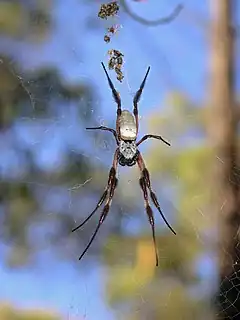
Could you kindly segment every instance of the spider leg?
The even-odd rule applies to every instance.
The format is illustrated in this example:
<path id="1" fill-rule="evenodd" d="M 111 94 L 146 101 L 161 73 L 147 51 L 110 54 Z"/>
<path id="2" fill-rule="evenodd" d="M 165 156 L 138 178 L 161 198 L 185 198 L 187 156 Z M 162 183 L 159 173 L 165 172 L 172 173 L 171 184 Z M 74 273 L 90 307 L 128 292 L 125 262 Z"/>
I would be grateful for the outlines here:
<path id="1" fill-rule="evenodd" d="M 149 188 L 151 198 L 155 206 L 158 210 L 161 216 L 165 223 L 172 232 L 172 233 L 176 235 L 176 233 L 169 223 L 168 222 L 163 213 L 161 209 L 156 195 L 153 191 L 151 187 L 150 176 L 148 171 L 146 167 L 145 166 L 143 159 L 140 153 L 139 152 L 138 160 L 137 160 L 139 168 L 146 183 L 148 190 Z"/>
<path id="2" fill-rule="evenodd" d="M 137 145 L 138 146 L 143 142 L 149 138 L 152 138 L 160 140 L 169 146 L 170 146 L 170 143 L 163 139 L 161 136 L 157 135 L 148 134 L 144 136 L 137 142 L 136 146 Z"/>
<path id="3" fill-rule="evenodd" d="M 150 70 L 150 67 L 148 67 L 146 74 L 141 84 L 139 89 L 136 93 L 134 97 L 133 102 L 134 107 L 133 112 L 135 117 L 137 129 L 137 133 L 138 131 L 139 124 L 138 113 L 138 103 L 141 97 L 142 92 L 144 88 L 146 80 Z"/>
<path id="4" fill-rule="evenodd" d="M 113 164 L 109 172 L 109 176 L 107 185 L 102 195 L 95 208 L 89 216 L 79 225 L 73 229 L 72 228 L 72 232 L 76 231 L 77 230 L 83 226 L 96 212 L 101 205 L 102 205 L 108 194 L 108 191 L 112 183 L 112 182 L 115 178 L 117 165 L 118 149 L 115 152 L 114 157 Z"/>
<path id="5" fill-rule="evenodd" d="M 96 212 L 98 209 L 102 204 L 106 198 L 108 193 L 108 186 L 107 186 L 104 191 L 104 192 L 101 197 L 95 208 L 89 216 L 79 225 L 73 229 L 72 228 L 72 232 L 76 231 L 77 230 L 83 226 Z"/>
<path id="6" fill-rule="evenodd" d="M 116 127 L 118 136 L 120 136 L 120 133 L 119 122 L 122 110 L 121 109 L 121 99 L 119 94 L 116 90 L 111 80 L 109 75 L 103 62 L 100 64 L 102 64 L 105 74 L 106 74 L 109 85 L 112 91 L 112 94 L 114 99 L 117 104 L 117 114 Z"/>
<path id="7" fill-rule="evenodd" d="M 102 212 L 97 226 L 88 244 L 84 250 L 79 258 L 79 260 L 81 260 L 91 245 L 95 238 L 102 224 L 107 216 L 108 213 L 111 205 L 115 190 L 116 189 L 118 180 L 114 174 L 114 177 L 110 185 L 109 195 L 107 199 Z"/>
<path id="8" fill-rule="evenodd" d="M 111 88 L 114 99 L 118 106 L 117 110 L 117 114 L 121 115 L 121 100 L 119 94 L 116 90 L 111 80 L 109 75 L 103 62 L 101 63 L 102 65 L 104 70 L 107 77 L 108 82 L 110 87 Z"/>
<path id="9" fill-rule="evenodd" d="M 88 127 L 85 129 L 90 130 L 103 130 L 111 132 L 114 136 L 116 141 L 117 145 L 119 145 L 119 143 L 116 131 L 114 129 L 103 126 L 98 126 L 100 127 Z"/>
<path id="10" fill-rule="evenodd" d="M 117 186 L 118 179 L 116 177 L 117 162 L 119 150 L 118 148 L 115 152 L 112 168 L 110 170 L 109 175 L 108 184 L 104 192 L 95 209 L 84 221 L 80 226 L 72 230 L 74 231 L 77 229 L 90 219 L 97 210 L 101 205 L 105 199 L 107 199 L 100 217 L 99 220 L 97 227 L 90 240 L 88 244 L 79 258 L 80 261 L 91 245 L 95 238 L 97 234 L 99 229 L 106 217 L 109 211 L 114 194 L 115 190 Z"/>
<path id="11" fill-rule="evenodd" d="M 155 225 L 153 213 L 152 209 L 149 203 L 148 194 L 147 189 L 146 182 L 143 176 L 139 179 L 139 181 L 140 185 L 143 192 L 144 199 L 146 212 L 148 216 L 149 222 L 151 226 L 152 230 L 152 234 L 154 246 L 155 252 L 156 262 L 156 266 L 158 266 L 158 255 L 156 242 L 155 235 Z"/>

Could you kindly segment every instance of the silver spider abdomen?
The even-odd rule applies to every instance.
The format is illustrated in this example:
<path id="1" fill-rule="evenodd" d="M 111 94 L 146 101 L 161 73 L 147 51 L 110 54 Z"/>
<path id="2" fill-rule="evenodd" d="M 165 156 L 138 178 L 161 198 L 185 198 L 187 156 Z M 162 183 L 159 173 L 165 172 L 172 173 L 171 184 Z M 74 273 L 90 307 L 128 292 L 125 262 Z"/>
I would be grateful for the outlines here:
<path id="1" fill-rule="evenodd" d="M 132 113 L 127 110 L 123 110 L 121 114 L 119 122 L 120 128 L 120 133 L 121 139 L 126 140 L 136 140 L 137 134 L 137 129 L 135 119 Z"/>

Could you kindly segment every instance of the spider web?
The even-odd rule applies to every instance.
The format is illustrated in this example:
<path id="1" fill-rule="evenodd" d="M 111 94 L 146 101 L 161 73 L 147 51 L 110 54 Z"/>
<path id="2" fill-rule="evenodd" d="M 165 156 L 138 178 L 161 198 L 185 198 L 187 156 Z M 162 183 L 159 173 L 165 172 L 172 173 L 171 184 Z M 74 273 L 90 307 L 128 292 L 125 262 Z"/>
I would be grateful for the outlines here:
<path id="1" fill-rule="evenodd" d="M 72 210 L 77 214 L 73 216 L 76 223 L 83 217 L 78 215 L 78 207 L 86 207 L 89 200 L 85 200 L 79 197 L 79 192 L 85 194 L 85 190 L 87 186 L 93 179 L 90 172 L 90 176 L 80 183 L 73 184 L 72 186 L 63 187 L 57 183 L 55 184 L 35 181 L 35 177 L 33 180 L 27 179 L 22 179 L 23 182 L 31 187 L 37 195 L 39 200 L 43 204 L 42 213 L 49 217 L 47 224 L 50 225 L 52 218 L 56 219 L 57 215 L 65 213 L 70 214 Z M 49 117 L 38 120 L 34 115 L 19 117 L 20 126 L 26 126 L 22 144 L 30 144 L 38 148 L 38 157 L 42 158 L 40 150 L 42 141 L 44 142 L 43 151 L 51 141 L 51 137 L 59 135 L 60 139 L 64 139 L 64 135 L 66 136 L 68 130 L 71 130 L 73 125 L 61 107 L 60 111 L 55 112 Z M 92 303 L 89 292 L 89 286 L 84 280 L 84 285 L 80 287 L 80 292 L 87 297 L 85 305 L 78 299 L 76 293 L 69 299 L 69 310 L 65 317 L 70 319 L 79 318 L 87 319 Z M 28 97 L 33 111 L 36 111 L 37 104 L 48 102 L 49 96 L 41 97 L 30 92 L 38 89 L 38 85 L 34 82 L 24 80 L 24 76 L 18 74 L 12 70 L 12 74 L 18 79 L 25 93 Z M 68 256 L 75 260 L 79 254 L 79 247 L 70 245 L 72 240 L 64 240 L 57 236 L 57 239 L 51 239 L 54 245 L 68 252 Z M 112 147 L 107 140 L 100 138 L 96 138 L 100 140 L 95 145 L 98 155 L 88 155 L 84 154 L 83 157 L 87 157 L 89 161 L 93 157 L 97 162 L 102 156 L 102 152 L 107 150 L 107 154 L 104 158 L 110 157 L 112 153 Z M 134 298 L 135 314 L 141 318 L 146 305 L 151 305 L 149 299 L 139 292 L 139 300 Z M 133 234 L 132 222 L 129 218 L 129 214 L 125 214 L 126 230 L 126 234 Z M 76 292 L 80 285 L 75 283 L 75 273 L 74 276 L 68 277 L 72 284 L 68 292 Z M 44 165 L 45 162 L 37 160 L 38 166 L 44 171 L 51 171 L 56 164 L 52 163 L 49 167 Z M 128 189 L 135 188 L 138 182 L 137 179 L 127 179 L 123 177 L 123 181 L 128 184 Z M 136 232 L 140 232 L 147 221 L 143 215 Z M 170 302 L 167 300 L 161 304 L 162 309 L 168 308 Z M 42 122 L 37 136 L 34 135 L 35 127 L 38 127 L 38 122 Z M 81 238 L 77 235 L 76 237 L 81 239 L 90 233 L 83 230 Z M 161 261 L 169 259 L 168 255 L 165 256 L 161 255 Z M 31 141 L 25 141 L 25 136 L 31 136 Z M 170 298 L 172 290 L 170 286 L 167 296 Z M 71 152 L 78 153 L 79 151 L 73 147 Z M 109 228 L 109 218 L 105 228 Z M 61 234 L 63 235 L 67 232 L 64 228 Z M 120 210 L 124 211 L 123 207 L 120 204 Z M 100 232 L 104 235 L 104 227 Z M 106 177 L 102 177 L 102 181 L 105 181 Z M 68 134 L 73 138 L 74 134 Z M 101 244 L 97 244 L 99 250 Z M 59 205 L 57 199 L 61 200 Z M 39 242 L 43 235 L 41 230 L 41 236 Z M 70 226 L 67 219 L 67 226 Z M 91 292 L 93 292 L 93 288 L 90 288 Z M 62 164 L 57 162 L 59 166 Z M 39 234 L 35 231 L 35 235 Z M 89 262 L 85 262 L 87 266 Z M 75 266 L 77 267 L 77 260 Z M 17 140 L 21 140 L 21 137 Z"/>
<path id="2" fill-rule="evenodd" d="M 186 310 L 183 319 L 211 319 L 217 314 L 211 310 L 210 301 L 216 290 L 216 275 L 217 269 L 214 264 L 212 244 L 215 240 L 211 229 L 201 227 L 195 218 L 200 216 L 206 225 L 211 223 L 207 208 L 197 205 L 189 217 L 183 215 L 179 197 L 180 183 L 177 173 L 173 171 L 171 180 L 157 175 L 149 156 L 152 145 L 160 154 L 163 149 L 156 143 L 142 149 L 147 165 L 152 176 L 152 184 L 157 194 L 164 213 L 177 230 L 177 238 L 173 237 L 160 218 L 158 212 L 154 209 L 157 232 L 159 237 L 158 248 L 160 259 L 160 269 L 155 271 L 150 227 L 144 211 L 144 204 L 138 183 L 139 173 L 137 168 L 127 169 L 121 168 L 118 187 L 109 216 L 85 259 L 80 265 L 77 259 L 94 230 L 99 214 L 82 230 L 72 235 L 69 231 L 90 213 L 104 189 L 114 149 L 114 142 L 107 134 L 90 132 L 86 135 L 83 130 L 85 123 L 83 119 L 90 108 L 89 126 L 114 124 L 115 106 L 107 93 L 108 87 L 104 93 L 104 97 L 100 97 L 106 83 L 100 80 L 100 72 L 93 76 L 95 83 L 100 83 L 95 101 L 99 110 L 82 98 L 80 106 L 66 98 L 62 101 L 60 90 L 52 78 L 48 81 L 38 82 L 29 78 L 29 70 L 23 72 L 17 71 L 10 63 L 10 71 L 20 84 L 23 93 L 27 98 L 16 120 L 2 136 L 2 155 L 18 147 L 30 153 L 33 164 L 25 158 L 20 162 L 11 162 L 15 155 L 8 156 L 9 163 L 4 164 L 5 179 L 20 182 L 27 185 L 37 201 L 37 209 L 32 210 L 31 231 L 31 241 L 36 237 L 38 252 L 30 269 L 29 274 L 37 272 L 45 275 L 36 286 L 46 291 L 51 302 L 46 308 L 58 307 L 66 319 L 99 319 L 99 315 L 103 314 L 102 318 L 126 318 L 130 314 L 136 319 L 169 318 L 169 312 L 175 308 Z M 227 287 L 222 295 L 224 312 L 239 316 L 238 308 L 239 288 L 239 272 L 236 265 L 236 271 L 226 279 Z M 204 250 L 191 260 L 173 249 L 182 243 L 181 250 L 191 254 L 191 248 L 183 248 L 193 241 Z M 89 68 L 93 74 L 96 68 L 91 66 L 94 57 L 90 57 L 85 69 L 79 58 L 74 67 L 79 71 L 77 76 L 84 75 L 84 80 L 88 80 L 85 70 Z M 134 83 L 134 88 L 130 87 L 132 80 L 130 74 L 131 67 L 127 67 L 128 92 L 131 100 L 138 83 Z M 194 196 L 190 195 L 188 200 L 192 201 L 202 197 L 202 192 L 197 192 Z M 76 53 L 78 49 L 68 41 L 69 51 Z M 169 136 L 174 146 L 178 145 L 178 141 L 170 132 Z M 146 118 L 141 116 L 141 126 L 145 132 Z M 64 178 L 60 175 L 68 166 L 69 170 Z M 149 100 L 146 96 L 142 101 L 141 108 Z M 77 176 L 82 166 L 87 171 Z M 111 294 L 112 299 L 117 296 L 115 303 L 109 302 Z M 51 99 L 55 87 L 57 97 Z M 34 67 L 31 73 L 36 74 L 38 68 Z M 191 225 L 188 230 L 181 226 Z M 178 228 L 178 217 L 182 222 Z M 65 297 L 58 295 L 64 291 Z M 164 160 L 162 153 L 159 162 Z M 128 66 L 133 64 L 129 58 Z M 177 319 L 174 313 L 171 319 Z M 44 112 L 43 105 L 48 106 Z M 79 109 L 83 112 L 78 116 Z M 174 147 L 169 152 L 174 152 Z M 73 174 L 69 177 L 72 169 Z"/>
<path id="3" fill-rule="evenodd" d="M 240 311 L 239 300 L 240 291 L 239 278 L 240 274 L 239 267 L 236 262 L 234 269 L 230 276 L 227 277 L 222 281 L 218 298 L 217 302 L 219 308 L 219 312 L 218 316 L 229 319 L 238 319 Z"/>
<path id="4" fill-rule="evenodd" d="M 81 190 L 90 183 L 93 177 L 90 169 L 82 174 L 82 181 L 71 178 L 60 178 L 67 168 L 71 171 L 71 166 L 77 171 L 83 166 L 88 167 L 91 161 L 99 161 L 96 155 L 85 153 L 79 147 L 79 141 L 75 138 L 80 132 L 81 122 L 74 121 L 74 116 L 78 110 L 77 104 L 71 106 L 70 100 L 59 106 L 54 105 L 54 99 L 50 104 L 54 83 L 48 87 L 45 95 L 41 95 L 43 83 L 33 80 L 28 80 L 30 72 L 25 70 L 19 75 L 11 62 L 7 67 L 10 73 L 18 81 L 20 90 L 19 96 L 25 104 L 18 103 L 20 112 L 1 134 L 1 170 L 2 180 L 12 188 L 28 190 L 27 198 L 23 196 L 22 201 L 27 206 L 34 200 L 36 207 L 32 210 L 31 215 L 25 222 L 29 225 L 29 240 L 34 244 L 35 248 L 30 254 L 32 262 L 29 272 L 30 275 L 41 270 L 41 274 L 45 274 L 45 278 L 57 268 L 56 263 L 61 255 L 61 251 L 65 251 L 65 257 L 76 263 L 79 250 L 77 243 L 71 244 L 72 239 L 69 234 L 76 219 L 80 220 L 80 216 L 72 217 L 78 210 L 72 204 L 73 198 L 82 199 Z M 88 307 L 79 299 L 74 308 L 71 301 L 71 307 L 63 306 L 59 309 L 64 313 L 69 309 L 69 318 L 86 318 Z M 70 268 L 69 281 L 75 285 L 69 286 L 69 293 L 74 292 L 74 297 L 79 287 L 73 279 L 78 275 Z M 11 246 L 6 246 L 2 252 L 7 260 L 11 250 Z M 8 207 L 7 193 L 2 193 L 2 201 Z M 39 104 L 49 106 L 39 114 Z M 12 214 L 19 214 L 24 220 L 24 212 L 16 210 Z M 6 215 L 5 230 L 11 225 Z M 44 261 L 49 261 L 49 271 L 45 270 Z M 19 299 L 18 304 L 23 306 L 29 302 Z M 14 150 L 14 160 L 10 158 L 9 150 Z M 87 283 L 83 283 L 83 290 L 87 291 Z M 52 307 L 43 300 L 42 304 L 46 304 L 47 309 Z M 38 73 L 37 68 L 31 71 L 33 75 Z M 35 305 L 28 296 L 30 305 Z M 0 64 L 7 64 L 3 58 Z M 82 105 L 84 111 L 84 103 L 89 103 L 83 100 Z M 26 236 L 26 232 L 21 234 L 22 238 Z M 54 290 L 49 289 L 53 297 Z M 15 300 L 10 294 L 9 300 Z M 14 245 L 18 245 L 16 238 Z M 73 298 L 69 296 L 69 302 Z M 38 301 L 36 307 L 40 306 Z M 4 240 L 4 230 L 2 234 Z M 55 261 L 51 256 L 55 256 Z M 23 264 L 28 262 L 23 260 Z M 16 255 L 12 258 L 17 259 Z M 59 230 L 55 232 L 54 228 Z M 88 296 L 86 292 L 86 301 Z"/>
<path id="5" fill-rule="evenodd" d="M 76 122 L 76 116 L 79 109 L 78 100 L 71 103 L 70 99 L 60 100 L 56 91 L 57 99 L 54 95 L 57 84 L 50 75 L 50 84 L 46 76 L 44 81 L 38 81 L 37 76 L 31 81 L 31 76 L 38 75 L 40 67 L 29 70 L 21 70 L 17 68 L 17 61 L 7 62 L 5 58 L 0 61 L 2 62 L 19 85 L 19 113 L 9 125 L 8 129 L 1 134 L 3 139 L 1 156 L 7 158 L 9 150 L 16 148 L 16 158 L 21 158 L 26 153 L 30 158 L 23 158 L 21 169 L 18 162 L 6 161 L 1 162 L 1 172 L 3 172 L 3 179 L 12 187 L 20 185 L 32 193 L 30 199 L 24 199 L 25 203 L 35 200 L 37 208 L 32 209 L 31 216 L 25 221 L 29 226 L 29 239 L 34 243 L 35 249 L 30 254 L 32 261 L 29 273 L 39 272 L 43 274 L 56 273 L 61 269 L 55 263 L 61 258 L 68 259 L 70 265 L 66 271 L 67 275 L 60 274 L 60 278 L 68 278 L 69 282 L 64 304 L 60 309 L 65 316 L 70 319 L 88 318 L 89 309 L 93 299 L 96 304 L 96 298 L 92 299 L 93 292 L 98 281 L 96 272 L 88 271 L 89 275 L 83 278 L 81 286 L 74 280 L 79 278 L 79 263 L 77 259 L 83 246 L 93 229 L 96 219 L 89 224 L 80 234 L 71 235 L 71 230 L 75 224 L 80 222 L 88 212 L 105 186 L 107 179 L 108 169 L 111 163 L 108 159 L 113 155 L 113 143 L 105 134 L 101 137 L 94 133 L 79 143 L 79 139 L 83 134 L 85 122 L 85 109 L 94 105 L 85 100 L 81 101 L 80 109 L 81 115 Z M 104 125 L 104 120 L 92 106 L 91 115 L 91 124 L 95 121 Z M 82 166 L 85 170 L 79 175 L 82 179 L 77 179 L 77 175 Z M 84 296 L 84 300 L 78 298 L 79 289 Z M 10 248 L 5 248 L 6 258 L 10 252 Z M 21 306 L 28 303 L 21 300 L 17 302 Z M 8 206 L 7 195 L 3 194 L 3 198 Z M 57 293 L 49 287 L 52 297 Z M 90 277 L 95 278 L 89 286 Z M 66 171 L 66 178 L 60 176 Z M 46 271 L 45 260 L 49 266 Z M 8 229 L 8 221 L 4 221 Z M 40 289 L 46 287 L 39 284 Z M 50 284 L 54 287 L 53 282 L 49 280 Z M 16 214 L 23 214 L 16 210 Z M 95 249 L 100 247 L 100 242 Z M 53 308 L 50 304 L 47 308 Z M 108 160 L 106 165 L 104 159 Z M 20 150 L 16 147 L 20 145 Z M 47 303 L 43 300 L 43 305 Z M 61 285 L 65 287 L 66 283 Z"/>

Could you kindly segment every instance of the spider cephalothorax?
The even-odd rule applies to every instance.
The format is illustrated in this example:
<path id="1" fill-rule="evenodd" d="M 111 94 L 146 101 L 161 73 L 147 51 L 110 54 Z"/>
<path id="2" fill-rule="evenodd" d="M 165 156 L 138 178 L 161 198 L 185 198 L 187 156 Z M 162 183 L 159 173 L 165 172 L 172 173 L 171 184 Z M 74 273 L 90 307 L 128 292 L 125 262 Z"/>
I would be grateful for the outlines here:
<path id="1" fill-rule="evenodd" d="M 117 184 L 118 180 L 116 177 L 116 172 L 118 163 L 122 166 L 132 166 L 137 163 L 141 173 L 139 183 L 143 193 L 146 212 L 148 216 L 149 222 L 152 228 L 152 233 L 156 257 L 156 265 L 158 265 L 158 256 L 155 237 L 155 227 L 153 214 L 149 199 L 149 194 L 153 203 L 158 210 L 165 223 L 174 234 L 176 234 L 172 227 L 170 226 L 162 212 L 156 195 L 152 189 L 151 185 L 150 176 L 140 152 L 137 147 L 144 141 L 149 138 L 152 138 L 160 140 L 170 146 L 170 144 L 160 136 L 156 135 L 148 134 L 144 136 L 137 142 L 136 142 L 139 124 L 138 113 L 138 105 L 150 68 L 149 67 L 139 89 L 136 93 L 133 102 L 134 107 L 133 110 L 133 114 L 127 110 L 121 110 L 121 100 L 111 80 L 103 63 L 102 64 L 115 101 L 117 104 L 117 111 L 116 130 L 103 126 L 86 129 L 99 130 L 105 130 L 111 132 L 115 137 L 117 148 L 114 155 L 113 164 L 110 170 L 109 175 L 108 182 L 102 195 L 93 212 L 79 225 L 72 230 L 73 232 L 82 226 L 94 215 L 97 210 L 103 203 L 106 200 L 105 204 L 96 229 L 89 242 L 79 259 L 80 260 L 85 254 L 95 238 L 100 227 L 108 214 Z"/>

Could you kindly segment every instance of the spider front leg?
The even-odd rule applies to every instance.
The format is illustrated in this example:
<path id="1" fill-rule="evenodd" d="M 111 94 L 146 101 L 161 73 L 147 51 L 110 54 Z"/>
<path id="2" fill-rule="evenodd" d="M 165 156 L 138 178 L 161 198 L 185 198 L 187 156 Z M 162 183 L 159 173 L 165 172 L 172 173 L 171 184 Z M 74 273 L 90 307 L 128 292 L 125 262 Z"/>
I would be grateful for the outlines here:
<path id="1" fill-rule="evenodd" d="M 116 90 L 112 82 L 104 64 L 103 65 L 103 61 L 101 64 L 102 64 L 104 71 L 107 77 L 108 83 L 112 91 L 112 94 L 114 99 L 117 104 L 117 112 L 116 129 L 118 137 L 120 137 L 120 129 L 119 122 L 122 111 L 121 108 L 121 101 L 119 93 Z"/>
<path id="2" fill-rule="evenodd" d="M 162 212 L 161 208 L 156 195 L 153 191 L 151 187 L 150 176 L 148 171 L 145 165 L 142 157 L 140 153 L 139 154 L 137 162 L 143 177 L 147 187 L 149 189 L 151 198 L 155 206 L 158 210 L 161 216 L 165 223 L 172 232 L 172 233 L 176 235 L 176 233 L 167 220 Z"/>
<path id="3" fill-rule="evenodd" d="M 117 145 L 119 145 L 119 143 L 116 131 L 114 129 L 103 126 L 98 126 L 100 127 L 89 127 L 85 129 L 88 130 L 102 130 L 111 132 L 114 136 L 116 141 Z"/>
<path id="4" fill-rule="evenodd" d="M 84 222 L 74 229 L 71 231 L 73 232 L 85 224 L 94 214 L 100 206 L 101 206 L 105 199 L 107 199 L 100 217 L 97 227 L 90 240 L 88 244 L 79 258 L 79 260 L 81 260 L 91 245 L 95 238 L 97 234 L 99 229 L 104 221 L 109 211 L 114 194 L 115 190 L 117 186 L 118 179 L 116 177 L 116 172 L 118 160 L 118 157 L 119 149 L 117 149 L 114 156 L 113 165 L 109 173 L 108 185 L 107 186 L 94 211 L 83 221 Z"/>
<path id="5" fill-rule="evenodd" d="M 133 100 L 134 110 L 133 108 L 133 113 L 135 117 L 136 124 L 137 130 L 137 134 L 138 132 L 139 125 L 138 110 L 138 102 L 140 101 L 141 95 L 145 85 L 146 80 L 150 70 L 150 67 L 148 67 L 148 69 L 144 78 L 141 84 L 139 89 L 136 93 Z"/>

